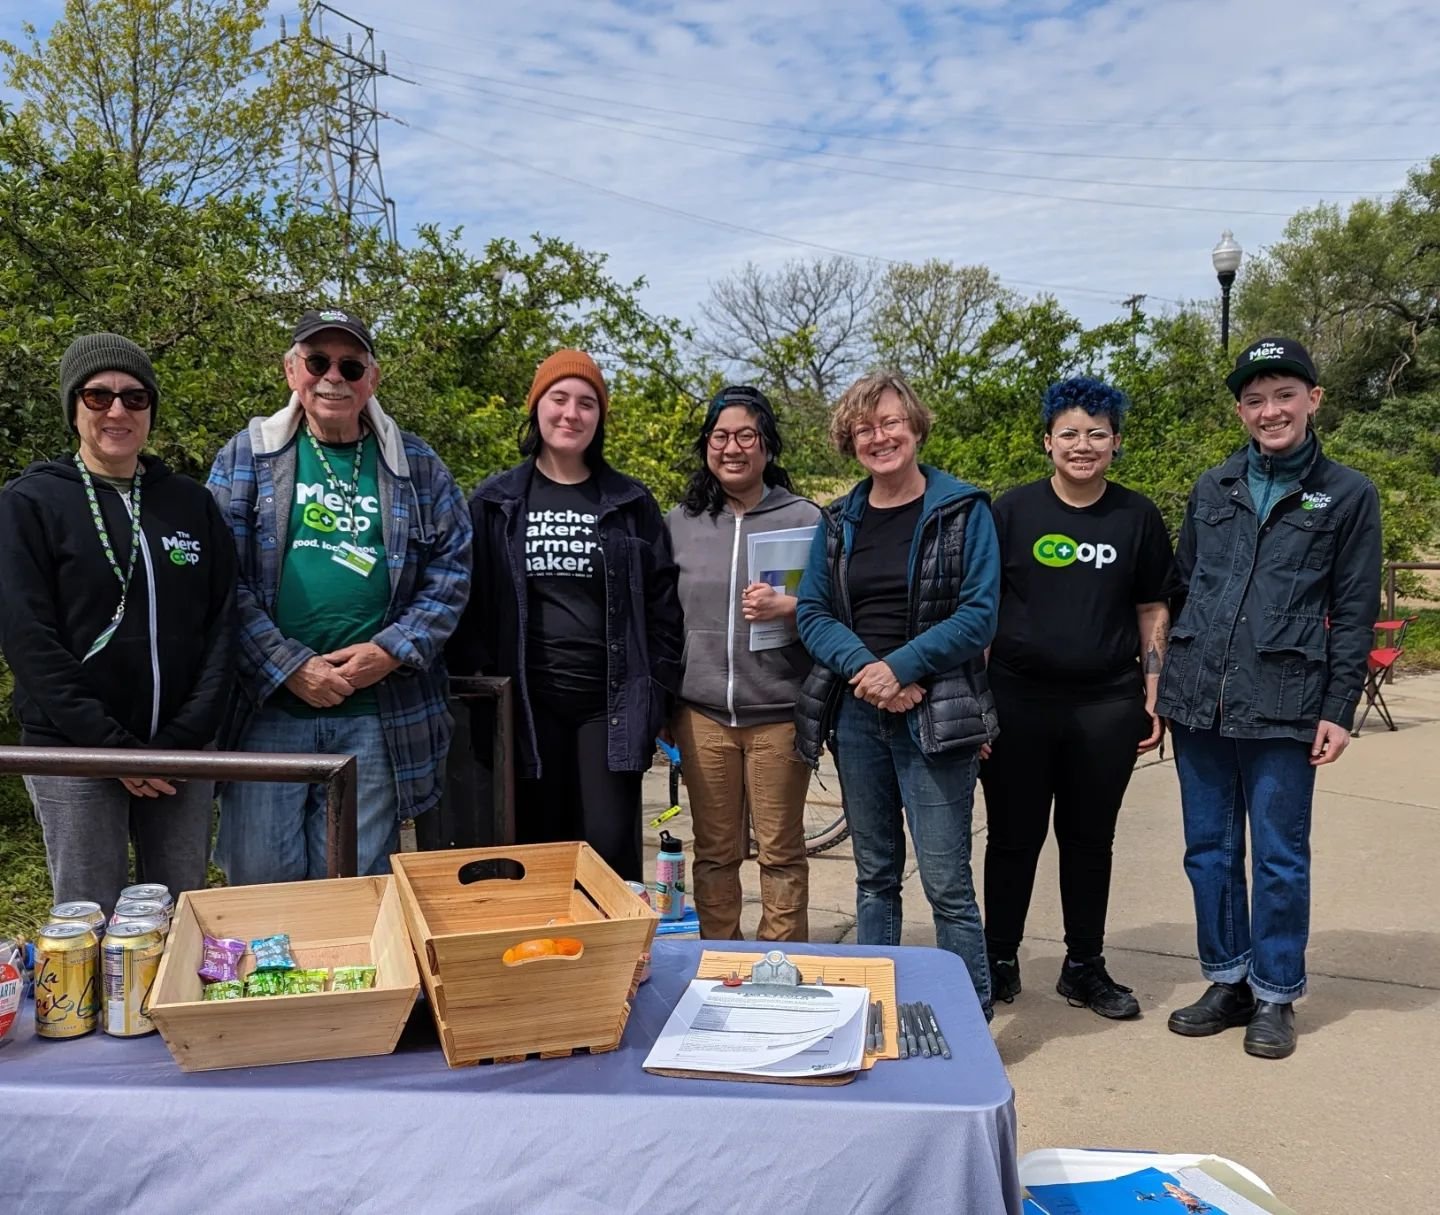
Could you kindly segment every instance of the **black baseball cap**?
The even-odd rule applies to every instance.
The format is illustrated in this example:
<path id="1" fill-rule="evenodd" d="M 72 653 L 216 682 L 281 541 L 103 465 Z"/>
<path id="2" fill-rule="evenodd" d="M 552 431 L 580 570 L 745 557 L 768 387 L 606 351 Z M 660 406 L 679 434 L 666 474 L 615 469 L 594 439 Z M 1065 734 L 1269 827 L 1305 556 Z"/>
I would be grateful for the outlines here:
<path id="1" fill-rule="evenodd" d="M 305 341 L 323 330 L 336 329 L 349 333 L 362 343 L 370 354 L 374 354 L 373 340 L 367 326 L 354 314 L 338 308 L 323 308 L 308 311 L 301 317 L 292 334 L 292 341 L 296 343 Z"/>
<path id="2" fill-rule="evenodd" d="M 1319 381 L 1313 361 L 1303 346 L 1292 339 L 1268 337 L 1259 339 L 1244 350 L 1237 358 L 1234 370 L 1226 377 L 1226 383 L 1237 400 L 1246 383 L 1262 375 L 1292 374 L 1303 379 L 1313 388 Z"/>

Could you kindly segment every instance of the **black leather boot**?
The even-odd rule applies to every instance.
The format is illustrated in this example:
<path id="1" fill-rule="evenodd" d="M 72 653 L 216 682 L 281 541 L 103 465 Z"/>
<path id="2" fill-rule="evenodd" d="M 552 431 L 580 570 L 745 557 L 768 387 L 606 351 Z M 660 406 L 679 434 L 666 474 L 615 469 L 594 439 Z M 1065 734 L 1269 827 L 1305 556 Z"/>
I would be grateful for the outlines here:
<path id="1" fill-rule="evenodd" d="M 1249 1024 L 1255 1012 L 1256 1002 L 1247 983 L 1242 982 L 1237 984 L 1213 983 L 1196 1003 L 1174 1010 L 1168 1020 L 1168 1029 L 1183 1036 L 1199 1037 L 1217 1034 L 1228 1028 Z"/>
<path id="2" fill-rule="evenodd" d="M 1277 1059 L 1285 1058 L 1293 1054 L 1296 1046 L 1293 1005 L 1289 1002 L 1281 1004 L 1261 1001 L 1256 1004 L 1254 1013 L 1248 1024 L 1243 1047 L 1248 1054 L 1259 1057 Z"/>

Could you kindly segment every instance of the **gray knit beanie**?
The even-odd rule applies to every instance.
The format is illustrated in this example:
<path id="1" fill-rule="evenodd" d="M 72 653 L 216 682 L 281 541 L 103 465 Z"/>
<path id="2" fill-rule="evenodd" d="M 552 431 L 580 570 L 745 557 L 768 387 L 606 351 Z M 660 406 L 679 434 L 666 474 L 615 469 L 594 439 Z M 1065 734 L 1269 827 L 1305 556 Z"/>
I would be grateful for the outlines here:
<path id="1" fill-rule="evenodd" d="M 133 376 L 150 391 L 152 402 L 150 418 L 153 428 L 158 407 L 158 389 L 153 368 L 148 356 L 139 346 L 124 337 L 109 333 L 100 333 L 75 338 L 62 357 L 59 373 L 61 403 L 67 425 L 75 431 L 76 394 L 92 376 L 109 371 L 120 371 Z"/>

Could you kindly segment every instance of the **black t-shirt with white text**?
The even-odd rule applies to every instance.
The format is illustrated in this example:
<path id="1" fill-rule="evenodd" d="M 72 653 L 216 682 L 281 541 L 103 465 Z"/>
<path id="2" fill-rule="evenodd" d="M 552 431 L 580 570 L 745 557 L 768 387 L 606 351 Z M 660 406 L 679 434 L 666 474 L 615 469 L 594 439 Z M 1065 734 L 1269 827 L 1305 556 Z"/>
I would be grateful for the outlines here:
<path id="1" fill-rule="evenodd" d="M 1098 502 L 1082 508 L 1061 502 L 1048 478 L 1016 488 L 998 498 L 993 509 L 1003 566 L 998 629 L 989 657 L 992 677 L 1023 682 L 1030 693 L 1099 700 L 1140 695 L 1143 687 L 1136 605 L 1166 600 L 1172 589 L 1174 570 L 1172 546 L 1157 507 L 1143 495 L 1110 481 Z"/>
<path id="2" fill-rule="evenodd" d="M 605 581 L 597 521 L 600 495 L 593 478 L 578 484 L 557 483 L 535 469 L 527 498 L 524 542 L 528 594 L 527 681 L 536 692 L 603 698 L 606 674 Z"/>
<path id="3" fill-rule="evenodd" d="M 876 657 L 882 659 L 908 642 L 909 564 L 915 531 L 921 518 L 924 497 L 919 497 L 898 507 L 880 508 L 867 504 L 855 531 L 848 567 L 848 586 L 851 602 L 853 631 Z"/>

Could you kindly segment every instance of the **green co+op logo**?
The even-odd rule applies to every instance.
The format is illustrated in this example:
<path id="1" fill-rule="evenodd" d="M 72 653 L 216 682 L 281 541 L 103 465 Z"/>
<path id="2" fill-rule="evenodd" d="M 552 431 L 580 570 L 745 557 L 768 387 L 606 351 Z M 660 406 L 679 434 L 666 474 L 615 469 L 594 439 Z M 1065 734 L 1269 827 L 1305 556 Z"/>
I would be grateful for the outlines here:
<path id="1" fill-rule="evenodd" d="M 338 526 L 338 519 L 320 503 L 312 502 L 305 506 L 302 515 L 302 521 L 304 525 L 316 531 L 324 533 L 332 533 L 336 531 Z"/>
<path id="2" fill-rule="evenodd" d="M 1032 552 L 1038 563 L 1053 568 L 1065 568 L 1077 562 L 1099 569 L 1117 560 L 1117 550 L 1109 544 L 1094 544 L 1087 542 L 1078 542 L 1064 534 L 1052 533 L 1041 536 L 1034 544 Z"/>

